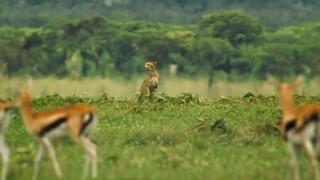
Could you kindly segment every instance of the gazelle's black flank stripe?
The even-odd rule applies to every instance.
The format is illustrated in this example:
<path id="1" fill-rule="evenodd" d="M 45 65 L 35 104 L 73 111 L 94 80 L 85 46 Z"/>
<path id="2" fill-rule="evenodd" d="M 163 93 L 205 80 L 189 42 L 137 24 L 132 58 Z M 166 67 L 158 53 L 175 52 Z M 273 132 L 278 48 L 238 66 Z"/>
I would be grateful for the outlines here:
<path id="1" fill-rule="evenodd" d="M 12 109 L 14 109 L 14 107 L 12 106 L 7 106 L 9 107 L 5 107 L 3 110 L 6 112 Z"/>
<path id="2" fill-rule="evenodd" d="M 307 121 L 305 121 L 305 122 L 301 128 L 297 128 L 296 125 L 296 119 L 294 119 L 289 122 L 285 125 L 285 133 L 286 133 L 292 129 L 293 129 L 297 130 L 295 131 L 298 132 L 302 131 L 305 127 L 307 125 L 310 123 L 315 122 L 319 122 L 320 120 L 319 114 L 317 113 L 315 113 L 311 115 Z M 287 136 L 284 138 L 287 139 Z"/>
<path id="3" fill-rule="evenodd" d="M 84 120 L 84 123 L 83 123 L 79 133 L 81 135 L 87 126 L 93 121 L 94 117 L 93 113 L 91 112 L 88 114 L 88 116 L 89 115 L 88 119 L 82 119 Z M 85 117 L 85 115 L 87 115 L 87 114 L 85 114 L 84 117 L 82 118 L 86 118 Z"/>
<path id="4" fill-rule="evenodd" d="M 289 122 L 285 125 L 285 132 L 289 132 L 288 131 L 295 128 L 296 126 L 296 120 L 293 120 Z"/>
<path id="5" fill-rule="evenodd" d="M 42 137 L 47 133 L 52 130 L 56 128 L 61 125 L 61 124 L 66 122 L 67 118 L 67 116 L 63 117 L 62 117 L 58 119 L 50 124 L 49 124 L 45 127 L 39 132 L 39 136 Z"/>
<path id="6" fill-rule="evenodd" d="M 285 125 L 285 134 L 284 139 L 287 140 L 287 135 L 288 131 L 292 130 L 292 129 L 296 128 L 296 119 L 294 119 L 292 120 Z"/>

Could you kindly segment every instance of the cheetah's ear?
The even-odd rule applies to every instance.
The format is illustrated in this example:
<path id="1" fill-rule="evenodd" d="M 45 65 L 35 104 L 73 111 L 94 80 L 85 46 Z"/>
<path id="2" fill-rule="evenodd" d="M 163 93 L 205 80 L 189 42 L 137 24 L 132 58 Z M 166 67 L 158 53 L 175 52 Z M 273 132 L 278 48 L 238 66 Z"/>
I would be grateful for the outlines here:
<path id="1" fill-rule="evenodd" d="M 155 61 L 153 61 L 154 66 L 158 65 L 157 64 L 157 62 Z"/>

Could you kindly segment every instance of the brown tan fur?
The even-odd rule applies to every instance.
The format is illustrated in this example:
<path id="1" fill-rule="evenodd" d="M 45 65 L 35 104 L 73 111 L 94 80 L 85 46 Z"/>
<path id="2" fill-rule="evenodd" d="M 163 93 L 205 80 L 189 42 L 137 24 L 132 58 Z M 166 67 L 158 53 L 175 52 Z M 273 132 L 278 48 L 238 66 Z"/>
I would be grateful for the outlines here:
<path id="1" fill-rule="evenodd" d="M 144 67 L 145 67 L 146 72 L 146 76 L 138 92 L 136 92 L 136 95 L 139 96 L 143 94 L 146 95 L 154 95 L 157 91 L 160 78 L 159 73 L 158 73 L 156 68 L 157 62 L 155 61 L 151 62 L 146 62 Z"/>
<path id="2" fill-rule="evenodd" d="M 296 119 L 296 109 L 293 104 L 293 97 L 295 85 L 294 83 L 290 84 L 286 83 L 282 83 L 284 84 L 281 84 L 279 90 L 280 90 L 279 95 L 279 99 L 282 106 L 282 110 L 283 114 L 282 117 L 281 130 L 281 134 L 284 135 L 285 135 L 285 126 L 291 121 Z"/>
<path id="3" fill-rule="evenodd" d="M 305 104 L 301 106 L 297 107 L 294 106 L 293 101 L 294 90 L 295 90 L 297 83 L 282 83 L 280 87 L 280 92 L 279 97 L 281 105 L 282 103 L 283 115 L 281 121 L 281 128 L 282 134 L 285 134 L 285 126 L 292 121 L 296 121 L 296 127 L 297 129 L 301 129 L 308 123 L 310 119 L 313 114 L 320 114 L 320 107 L 319 105 L 311 104 Z"/>
<path id="4" fill-rule="evenodd" d="M 3 109 L 12 109 L 16 107 L 14 103 L 10 102 L 0 102 L 0 107 L 1 111 Z"/>
<path id="5" fill-rule="evenodd" d="M 96 124 L 95 111 L 90 107 L 86 105 L 80 104 L 72 105 L 52 110 L 37 112 L 32 110 L 30 93 L 29 86 L 25 86 L 21 91 L 18 101 L 21 107 L 22 116 L 27 129 L 31 134 L 39 138 L 40 142 L 41 142 L 39 152 L 35 159 L 35 166 L 33 178 L 34 179 L 38 178 L 37 177 L 40 162 L 42 159 L 44 151 L 44 148 L 47 148 L 54 167 L 56 173 L 58 177 L 62 177 L 62 173 L 59 165 L 56 159 L 54 150 L 50 142 L 50 140 L 58 135 L 59 136 L 69 136 L 82 146 L 83 146 L 86 151 L 86 157 L 87 159 L 84 172 L 84 177 L 86 177 L 89 168 L 90 162 L 92 167 L 92 176 L 95 177 L 97 176 L 97 171 L 96 148 L 89 138 Z M 51 136 L 54 134 L 56 136 Z"/>
<path id="6" fill-rule="evenodd" d="M 315 179 L 319 179 L 319 173 L 317 159 L 317 152 L 320 147 L 320 106 L 313 104 L 306 104 L 299 107 L 295 107 L 293 103 L 293 97 L 296 86 L 298 85 L 302 78 L 298 77 L 295 82 L 291 83 L 282 83 L 279 87 L 279 99 L 282 106 L 283 115 L 281 121 L 277 123 L 281 125 L 281 134 L 287 139 L 288 148 L 292 158 L 290 164 L 289 175 L 293 174 L 295 179 L 300 179 L 298 160 L 298 152 L 301 146 L 305 149 L 311 161 L 312 167 L 313 165 Z"/>

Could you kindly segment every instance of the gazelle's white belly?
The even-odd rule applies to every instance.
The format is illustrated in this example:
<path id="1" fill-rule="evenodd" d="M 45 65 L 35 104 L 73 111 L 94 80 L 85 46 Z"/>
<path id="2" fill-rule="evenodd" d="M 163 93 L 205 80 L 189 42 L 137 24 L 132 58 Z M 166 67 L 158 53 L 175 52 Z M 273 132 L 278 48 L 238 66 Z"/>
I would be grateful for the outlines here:
<path id="1" fill-rule="evenodd" d="M 65 122 L 61 124 L 54 129 L 51 130 L 47 132 L 46 133 L 45 135 L 50 138 L 57 138 L 61 137 L 68 136 L 69 132 L 68 134 L 67 124 Z"/>
<path id="2" fill-rule="evenodd" d="M 295 128 L 292 129 L 287 132 L 287 139 L 295 144 L 299 144 L 301 145 L 303 141 L 302 142 L 302 138 L 311 140 L 316 139 L 319 141 L 320 141 L 320 123 L 318 122 L 311 122 L 307 124 L 302 131 L 303 131 L 303 137 L 302 135 L 299 131 L 298 133 Z"/>

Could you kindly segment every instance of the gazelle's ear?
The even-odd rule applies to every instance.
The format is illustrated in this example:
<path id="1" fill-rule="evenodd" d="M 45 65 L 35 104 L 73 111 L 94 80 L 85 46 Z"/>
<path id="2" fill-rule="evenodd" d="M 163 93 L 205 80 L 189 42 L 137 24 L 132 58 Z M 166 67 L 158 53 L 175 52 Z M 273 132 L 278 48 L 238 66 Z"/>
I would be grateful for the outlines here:
<path id="1" fill-rule="evenodd" d="M 303 75 L 298 75 L 295 80 L 294 83 L 295 86 L 299 86 L 304 83 L 305 78 L 304 77 Z"/>
<path id="2" fill-rule="evenodd" d="M 21 93 L 19 94 L 22 94 L 26 92 L 30 92 L 32 88 L 33 84 L 32 79 L 28 79 L 24 86 L 21 88 L 19 92 Z"/>
<path id="3" fill-rule="evenodd" d="M 157 64 L 157 62 L 155 61 L 153 61 L 154 66 L 158 65 Z"/>
<path id="4" fill-rule="evenodd" d="M 274 87 L 279 88 L 281 84 L 279 80 L 277 78 L 270 74 L 268 74 L 267 77 L 267 82 L 268 82 L 274 86 Z"/>
<path id="5" fill-rule="evenodd" d="M 28 79 L 28 80 L 25 87 L 29 89 L 30 91 L 33 86 L 33 82 L 32 79 Z"/>

